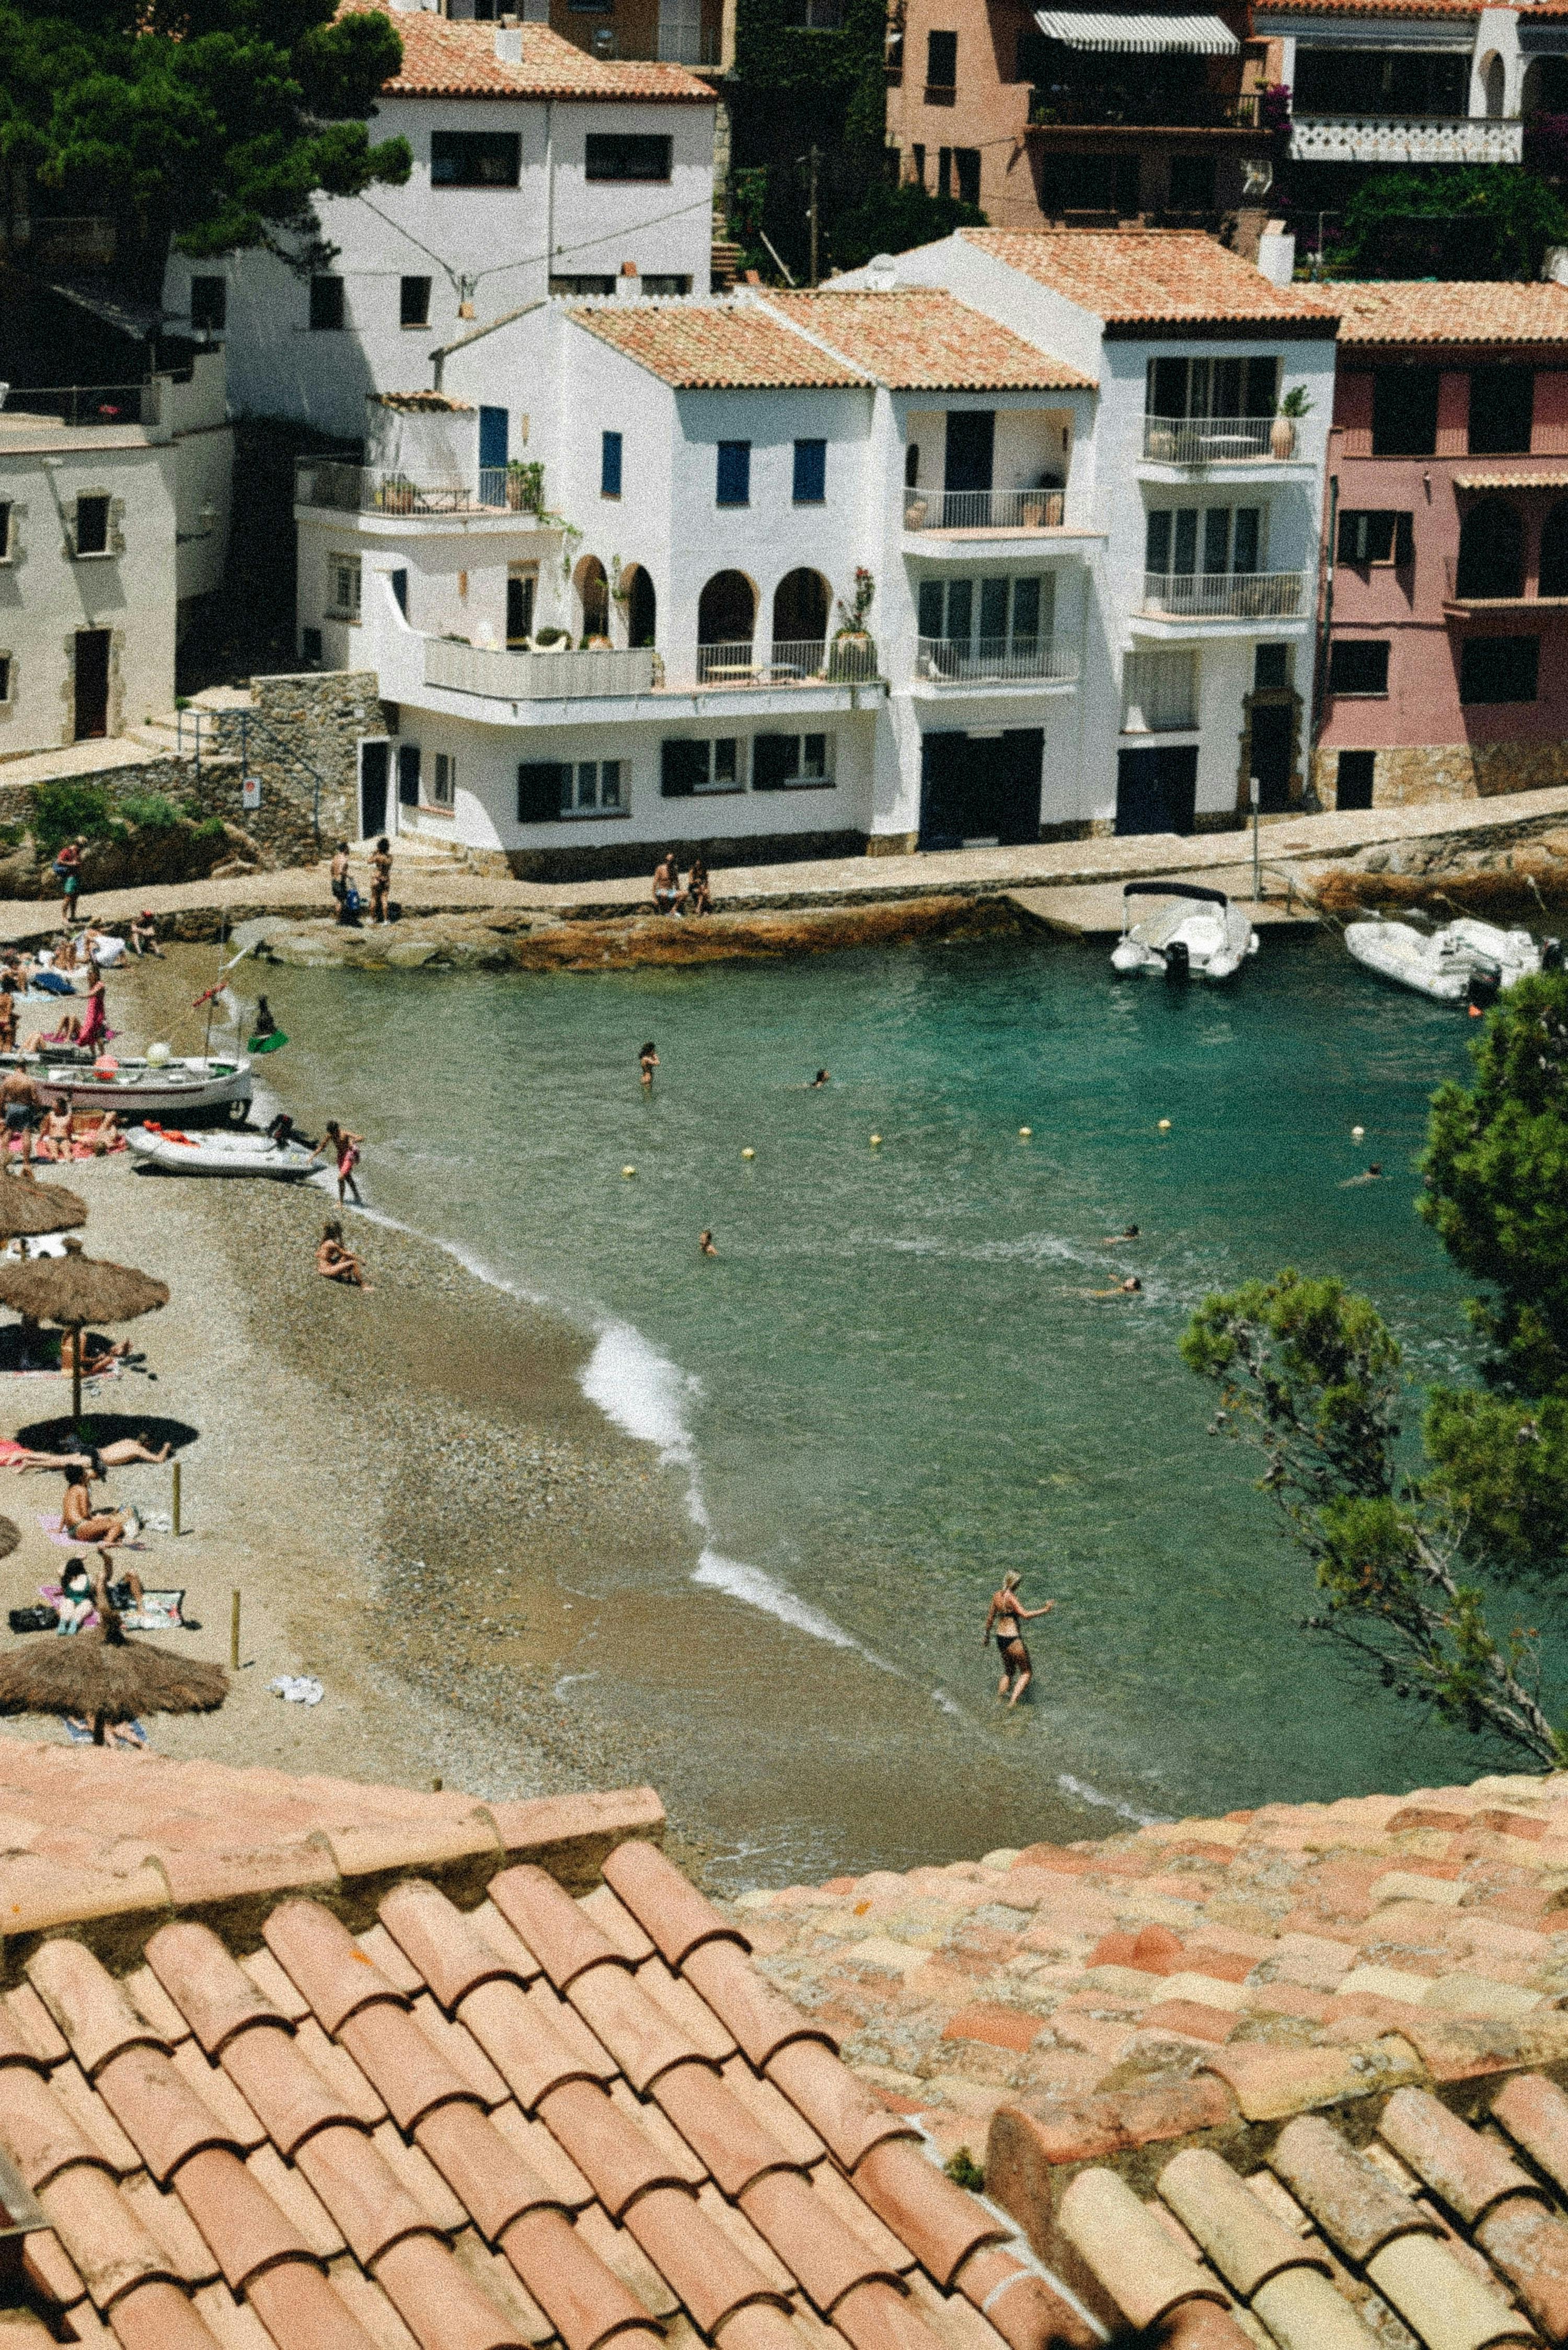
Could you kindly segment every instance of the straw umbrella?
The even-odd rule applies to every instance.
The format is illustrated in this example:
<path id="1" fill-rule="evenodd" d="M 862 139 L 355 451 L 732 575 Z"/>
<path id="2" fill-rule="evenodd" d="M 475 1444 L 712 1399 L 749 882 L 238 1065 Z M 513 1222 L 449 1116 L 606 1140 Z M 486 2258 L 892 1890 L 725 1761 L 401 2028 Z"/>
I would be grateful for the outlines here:
<path id="1" fill-rule="evenodd" d="M 56 1325 L 74 1336 L 73 1417 L 79 1425 L 81 1418 L 81 1334 L 91 1324 L 125 1322 L 167 1305 L 171 1294 L 166 1284 L 140 1272 L 83 1255 L 80 1240 L 67 1238 L 64 1256 L 41 1258 L 14 1265 L 0 1265 L 0 1302 L 29 1318 Z"/>
<path id="2" fill-rule="evenodd" d="M 67 1638 L 43 1638 L 0 1659 L 0 1714 L 78 1714 L 91 1717 L 95 1744 L 104 1744 L 106 1723 L 132 1721 L 144 1713 L 191 1713 L 214 1711 L 228 1694 L 228 1676 L 219 1666 L 178 1658 L 160 1647 L 126 1640 L 118 1615 L 109 1609 L 99 1628 Z"/>
<path id="3" fill-rule="evenodd" d="M 72 1231 L 87 1222 L 88 1207 L 78 1195 L 60 1185 L 40 1184 L 30 1173 L 0 1180 L 0 1242 L 16 1238 L 33 1238 Z"/>

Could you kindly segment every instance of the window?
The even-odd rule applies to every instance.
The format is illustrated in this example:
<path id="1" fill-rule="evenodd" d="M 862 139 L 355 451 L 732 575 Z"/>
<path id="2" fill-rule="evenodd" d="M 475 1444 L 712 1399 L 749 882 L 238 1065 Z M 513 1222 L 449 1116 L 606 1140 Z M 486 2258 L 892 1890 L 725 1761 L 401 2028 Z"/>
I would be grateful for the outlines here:
<path id="1" fill-rule="evenodd" d="M 1537 637 L 1479 637 L 1466 641 L 1461 650 L 1459 698 L 1462 704 L 1496 704 L 1533 702 L 1537 698 L 1539 643 Z"/>
<path id="2" fill-rule="evenodd" d="M 1420 115 L 1461 119 L 1469 113 L 1469 57 L 1460 53 L 1315 47 L 1302 46 L 1296 51 L 1293 110 L 1297 117 Z"/>
<path id="3" fill-rule="evenodd" d="M 1253 689 L 1255 692 L 1287 691 L 1291 683 L 1291 649 L 1287 644 L 1262 644 L 1255 648 Z"/>
<path id="4" fill-rule="evenodd" d="M 506 586 L 506 639 L 509 646 L 523 645 L 532 634 L 536 588 L 536 574 L 531 569 L 519 567 L 509 571 Z"/>
<path id="5" fill-rule="evenodd" d="M 911 442 L 907 445 L 905 460 L 905 484 L 907 488 L 913 489 L 919 486 L 920 461 L 920 452 L 919 444 Z"/>
<path id="6" fill-rule="evenodd" d="M 945 198 L 950 197 L 952 192 L 952 149 L 942 145 L 938 151 L 937 193 Z"/>
<path id="7" fill-rule="evenodd" d="M 397 605 L 404 619 L 408 619 L 409 604 L 409 574 L 406 567 L 400 567 L 388 574 Z"/>
<path id="8" fill-rule="evenodd" d="M 793 502 L 796 504 L 820 504 L 826 503 L 826 441 L 818 439 L 795 440 L 794 446 Z"/>
<path id="9" fill-rule="evenodd" d="M 1542 531 L 1537 593 L 1541 598 L 1568 598 L 1568 502 L 1559 502 L 1552 507 L 1545 518 Z"/>
<path id="10" fill-rule="evenodd" d="M 1500 499 L 1484 499 L 1465 515 L 1461 525 L 1454 591 L 1460 599 L 1514 599 L 1523 594 L 1524 554 L 1522 519 L 1518 510 Z"/>
<path id="11" fill-rule="evenodd" d="M 843 18 L 843 0 L 784 0 L 780 21 L 788 26 L 809 29 L 836 30 L 841 28 Z"/>
<path id="12" fill-rule="evenodd" d="M 1328 691 L 1334 695 L 1386 695 L 1388 688 L 1389 641 L 1342 639 L 1334 640 L 1330 649 Z"/>
<path id="13" fill-rule="evenodd" d="M 1129 652 L 1125 664 L 1123 732 L 1138 733 L 1190 729 L 1197 724 L 1197 662 L 1192 651 Z"/>
<path id="14" fill-rule="evenodd" d="M 12 531 L 13 508 L 9 502 L 0 501 L 0 563 L 9 563 L 13 557 Z"/>
<path id="15" fill-rule="evenodd" d="M 751 446 L 750 442 L 721 442 L 717 446 L 716 503 L 721 506 L 732 507 L 749 505 L 749 489 Z"/>
<path id="16" fill-rule="evenodd" d="M 455 794 L 456 763 L 454 755 L 438 752 L 434 761 L 434 771 L 431 797 L 433 805 L 448 808 L 452 806 Z"/>
<path id="17" fill-rule="evenodd" d="M 622 493 L 622 471 L 623 436 L 619 432 L 605 431 L 601 436 L 601 474 L 600 495 L 608 498 L 618 499 Z"/>
<path id="18" fill-rule="evenodd" d="M 0 654 L 0 704 L 9 703 L 11 696 L 12 657 L 8 654 Z"/>
<path id="19" fill-rule="evenodd" d="M 417 807 L 420 798 L 421 756 L 420 745 L 404 743 L 399 746 L 397 757 L 398 783 L 398 797 L 400 805 Z"/>
<path id="20" fill-rule="evenodd" d="M 927 65 L 926 82 L 929 88 L 950 90 L 956 88 L 957 33 L 953 31 L 929 31 L 927 39 Z"/>
<path id="21" fill-rule="evenodd" d="M 1343 751 L 1337 756 L 1335 782 L 1335 806 L 1341 811 L 1369 810 L 1373 805 L 1376 754 L 1374 750 Z"/>
<path id="22" fill-rule="evenodd" d="M 1215 209 L 1216 189 L 1216 166 L 1212 158 L 1198 155 L 1172 155 L 1169 165 L 1168 202 L 1173 210 L 1208 212 Z"/>
<path id="23" fill-rule="evenodd" d="M 790 788 L 828 788 L 833 783 L 832 759 L 833 737 L 826 733 L 790 734 L 757 733 L 753 742 L 753 790 L 759 791 Z"/>
<path id="24" fill-rule="evenodd" d="M 644 296 L 650 297 L 660 296 L 685 296 L 691 292 L 691 279 L 689 276 L 649 274 L 642 276 L 640 283 Z"/>
<path id="25" fill-rule="evenodd" d="M 1430 455 L 1435 453 L 1439 370 L 1430 366 L 1397 366 L 1375 369 L 1373 393 L 1373 454 L 1377 455 Z"/>
<path id="26" fill-rule="evenodd" d="M 308 324 L 310 331 L 329 331 L 342 329 L 345 320 L 345 286 L 342 278 L 327 276 L 313 276 L 309 287 Z"/>
<path id="27" fill-rule="evenodd" d="M 1471 370 L 1468 446 L 1469 453 L 1528 453 L 1531 449 L 1535 372 L 1527 367 L 1502 364 L 1479 367 Z"/>
<path id="28" fill-rule="evenodd" d="M 469 132 L 438 131 L 431 133 L 431 182 L 435 188 L 517 187 L 520 178 L 521 139 L 518 133 L 499 131 Z"/>
<path id="29" fill-rule="evenodd" d="M 1250 359 L 1158 358 L 1148 361 L 1146 394 L 1147 413 L 1161 418 L 1199 420 L 1272 416 L 1277 408 L 1280 366 L 1278 358 L 1256 357 Z"/>
<path id="30" fill-rule="evenodd" d="M 624 792 L 624 771 L 621 760 L 597 761 L 553 761 L 520 763 L 517 772 L 517 819 L 520 824 L 549 822 L 565 818 L 623 814 L 628 812 Z"/>
<path id="31" fill-rule="evenodd" d="M 226 325 L 226 280 L 223 276 L 202 276 L 192 277 L 190 288 L 190 318 L 192 331 L 222 331 Z"/>
<path id="32" fill-rule="evenodd" d="M 959 148 L 953 151 L 953 165 L 956 181 L 956 192 L 960 202 L 978 207 L 981 198 L 981 150 Z"/>
<path id="33" fill-rule="evenodd" d="M 661 795 L 666 797 L 689 795 L 707 792 L 735 792 L 743 788 L 742 739 L 725 737 L 713 739 L 667 738 L 661 744 Z"/>
<path id="34" fill-rule="evenodd" d="M 107 494 L 95 494 L 78 496 L 76 501 L 75 551 L 78 556 L 101 556 L 109 552 L 109 499 Z"/>
<path id="35" fill-rule="evenodd" d="M 1054 621 L 1054 577 L 1033 574 L 1012 577 L 925 579 L 920 582 L 918 599 L 918 633 L 925 640 L 968 643 L 975 636 L 992 649 L 1021 650 L 1051 638 Z"/>
<path id="36" fill-rule="evenodd" d="M 306 627 L 301 629 L 301 658 L 308 663 L 319 663 L 323 657 L 323 643 L 321 629 L 314 627 Z"/>
<path id="37" fill-rule="evenodd" d="M 358 623 L 361 608 L 361 571 L 359 556 L 348 555 L 333 555 L 328 557 L 328 579 L 329 616 Z"/>
<path id="38" fill-rule="evenodd" d="M 914 143 L 911 149 L 911 177 L 913 184 L 923 189 L 926 183 L 926 146 L 922 143 Z"/>
<path id="39" fill-rule="evenodd" d="M 670 182 L 672 169 L 672 140 L 667 135 L 620 133 L 588 133 L 586 140 L 586 178 L 590 182 Z"/>
<path id="40" fill-rule="evenodd" d="M 575 276 L 552 276 L 548 282 L 548 289 L 551 296 L 588 298 L 613 296 L 616 280 L 612 276 L 578 275 Z"/>
<path id="41" fill-rule="evenodd" d="M 404 328 L 424 328 L 429 325 L 431 280 L 429 276 L 403 276 L 400 282 L 400 325 Z"/>
<path id="42" fill-rule="evenodd" d="M 1263 521 L 1262 508 L 1218 506 L 1202 509 L 1187 507 L 1148 512 L 1146 527 L 1146 571 L 1150 575 L 1186 577 L 1199 572 L 1206 576 L 1253 574 L 1259 570 Z"/>
<path id="43" fill-rule="evenodd" d="M 1413 516 L 1409 512 L 1388 510 L 1360 510 L 1343 508 L 1338 517 L 1337 560 L 1345 564 L 1408 566 L 1413 561 Z"/>

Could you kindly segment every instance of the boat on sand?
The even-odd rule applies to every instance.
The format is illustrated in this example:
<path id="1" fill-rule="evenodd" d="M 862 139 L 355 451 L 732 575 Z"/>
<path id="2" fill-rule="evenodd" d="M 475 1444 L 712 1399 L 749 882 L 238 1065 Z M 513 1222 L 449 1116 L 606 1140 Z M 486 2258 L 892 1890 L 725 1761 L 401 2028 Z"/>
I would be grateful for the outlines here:
<path id="1" fill-rule="evenodd" d="M 139 1164 L 178 1174 L 209 1177 L 257 1177 L 291 1181 L 299 1181 L 320 1169 L 321 1162 L 298 1142 L 278 1143 L 266 1134 L 249 1129 L 190 1132 L 155 1121 L 146 1121 L 129 1129 L 126 1139 L 132 1159 Z"/>
<path id="2" fill-rule="evenodd" d="M 64 1046 L 42 1048 L 37 1055 L 0 1055 L 0 1066 L 20 1066 L 33 1078 L 48 1105 L 80 1111 L 113 1110 L 123 1123 L 168 1118 L 182 1126 L 225 1120 L 241 1124 L 249 1113 L 253 1091 L 252 1063 L 244 1056 L 179 1058 L 153 1045 L 145 1057 L 119 1057 Z"/>

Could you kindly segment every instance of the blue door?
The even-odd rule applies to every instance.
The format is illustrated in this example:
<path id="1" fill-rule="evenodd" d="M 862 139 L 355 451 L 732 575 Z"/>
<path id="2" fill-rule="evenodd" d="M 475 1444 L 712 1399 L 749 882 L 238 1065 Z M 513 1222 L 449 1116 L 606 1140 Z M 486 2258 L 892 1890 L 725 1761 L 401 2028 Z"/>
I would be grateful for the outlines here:
<path id="1" fill-rule="evenodd" d="M 479 465 L 487 503 L 504 504 L 504 476 L 508 459 L 508 411 L 501 407 L 481 406 L 479 421 Z M 489 482 L 484 478 L 491 475 L 498 477 Z"/>

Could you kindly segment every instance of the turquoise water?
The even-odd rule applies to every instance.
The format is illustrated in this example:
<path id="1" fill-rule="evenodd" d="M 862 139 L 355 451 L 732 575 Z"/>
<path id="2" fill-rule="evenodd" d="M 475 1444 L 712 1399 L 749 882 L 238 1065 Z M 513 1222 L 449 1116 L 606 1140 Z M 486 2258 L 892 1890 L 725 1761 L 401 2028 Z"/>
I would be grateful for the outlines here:
<path id="1" fill-rule="evenodd" d="M 769 1672 L 803 1675 L 857 1751 L 851 1819 L 756 1762 L 723 1833 L 757 1832 L 782 1873 L 840 1856 L 915 1856 L 923 1797 L 909 1782 L 928 1751 L 941 1790 L 929 1800 L 961 1849 L 1019 1840 L 1051 1804 L 1081 1834 L 1126 1815 L 1177 1814 L 1439 1781 L 1483 1766 L 1475 1743 L 1418 1721 L 1294 1627 L 1312 1594 L 1251 1480 L 1251 1456 L 1206 1432 L 1213 1399 L 1176 1355 L 1186 1317 L 1209 1290 L 1289 1263 L 1345 1274 L 1388 1315 L 1418 1377 L 1463 1369 L 1462 1287 L 1414 1212 L 1412 1164 L 1433 1085 L 1465 1067 L 1465 1019 L 1374 982 L 1328 937 L 1272 937 L 1230 992 L 1112 980 L 1100 950 L 1016 941 L 587 978 L 267 973 L 271 1001 L 297 1045 L 267 1072 L 302 1115 L 334 1108 L 364 1134 L 371 1202 L 573 1315 L 599 1334 L 587 1391 L 613 1415 L 691 1466 L 698 1589 L 666 1590 L 670 1642 L 687 1642 L 701 1594 L 723 1624 L 767 1627 Z M 987 1595 L 1007 1564 L 1057 1610 L 1034 1630 L 1038 1702 L 1002 1722 L 979 1633 Z M 744 1707 L 732 1689 L 664 1768 L 685 1773 L 699 1810 L 744 1762 Z M 645 1627 L 661 1604 L 621 1559 L 598 1591 L 637 1592 Z M 660 1689 L 628 1694 L 629 1711 L 652 1718 L 680 1666 L 665 1659 Z M 651 1035 L 661 1063 L 650 1097 L 638 1085 L 637 1047 Z M 1136 1303 L 1092 1298 L 1130 1270 L 1146 1284 Z M 1133 1220 L 1145 1236 L 1127 1248 L 1098 1243 Z M 1342 1189 L 1373 1158 L 1386 1180 Z M 910 1744 L 917 1700 L 932 1744 Z M 721 1255 L 697 1254 L 707 1224 Z"/>

